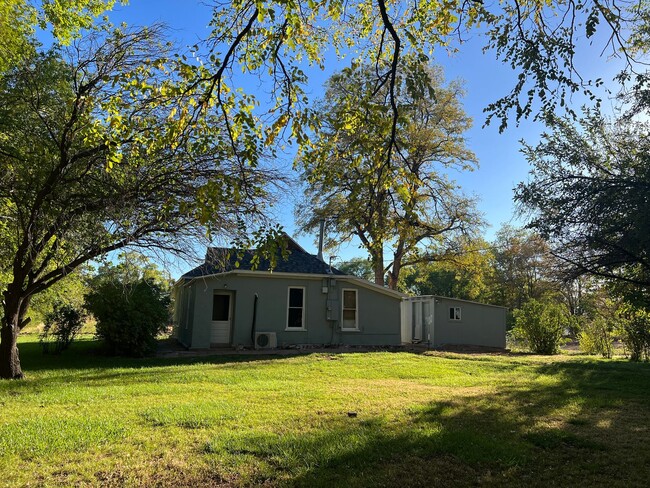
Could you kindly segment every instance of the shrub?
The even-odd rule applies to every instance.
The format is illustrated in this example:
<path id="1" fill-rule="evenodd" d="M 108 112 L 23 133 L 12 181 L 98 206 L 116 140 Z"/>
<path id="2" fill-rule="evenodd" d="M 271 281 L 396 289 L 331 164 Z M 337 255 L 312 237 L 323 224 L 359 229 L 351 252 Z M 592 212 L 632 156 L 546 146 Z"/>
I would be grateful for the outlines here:
<path id="1" fill-rule="evenodd" d="M 54 352 L 55 354 L 59 354 L 70 346 L 76 336 L 83 326 L 86 318 L 85 313 L 80 309 L 70 304 L 56 302 L 52 311 L 46 314 L 44 322 L 44 328 L 39 338 L 44 353 Z M 53 344 L 54 350 L 50 351 Z"/>
<path id="2" fill-rule="evenodd" d="M 639 361 L 643 359 L 647 361 L 650 359 L 650 313 L 644 309 L 628 306 L 620 314 L 620 326 L 619 324 L 621 338 L 630 355 L 631 361 Z"/>
<path id="3" fill-rule="evenodd" d="M 106 281 L 98 283 L 94 290 L 86 296 L 86 306 L 97 320 L 96 331 L 97 336 L 103 341 L 109 353 L 114 354 L 134 356 L 141 356 L 154 352 L 156 345 L 156 336 L 166 328 L 169 317 L 168 309 L 169 303 L 169 296 L 162 291 L 161 287 L 150 281 L 144 280 L 140 280 L 125 284 L 115 281 Z"/>
<path id="4" fill-rule="evenodd" d="M 514 311 L 514 325 L 512 333 L 515 340 L 531 351 L 537 354 L 554 354 L 558 352 L 567 320 L 560 306 L 552 303 L 542 302 L 532 299 L 525 304 L 522 308 Z"/>
<path id="5" fill-rule="evenodd" d="M 578 336 L 579 346 L 582 351 L 588 354 L 601 355 L 607 358 L 611 358 L 613 353 L 613 333 L 612 328 L 608 321 L 602 317 L 597 317 L 595 320 L 584 322 Z"/>

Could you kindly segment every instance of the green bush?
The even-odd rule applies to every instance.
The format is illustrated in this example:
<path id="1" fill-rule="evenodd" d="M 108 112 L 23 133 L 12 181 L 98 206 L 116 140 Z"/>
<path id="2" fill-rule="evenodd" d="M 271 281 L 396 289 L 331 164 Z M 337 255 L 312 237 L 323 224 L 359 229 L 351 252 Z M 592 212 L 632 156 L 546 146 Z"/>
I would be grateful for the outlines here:
<path id="1" fill-rule="evenodd" d="M 630 355 L 631 361 L 639 361 L 643 359 L 647 361 L 650 359 L 650 313 L 644 309 L 628 306 L 620 314 L 620 320 L 619 331 L 623 342 Z"/>
<path id="2" fill-rule="evenodd" d="M 600 355 L 607 358 L 611 358 L 613 353 L 613 334 L 612 327 L 608 321 L 602 317 L 598 317 L 592 321 L 588 321 L 584 322 L 578 335 L 579 346 L 582 351 L 588 354 Z"/>
<path id="3" fill-rule="evenodd" d="M 539 354 L 554 354 L 558 352 L 567 321 L 566 317 L 561 307 L 555 304 L 532 299 L 524 304 L 522 308 L 514 311 L 514 326 L 512 330 L 512 335 L 515 340 L 534 353 Z"/>
<path id="4" fill-rule="evenodd" d="M 156 336 L 164 330 L 168 322 L 169 316 L 169 297 L 157 284 L 143 279 L 125 284 L 115 281 L 104 281 L 96 284 L 94 290 L 86 296 L 86 306 L 97 320 L 96 331 L 97 336 L 103 341 L 110 354 L 137 356 L 141 356 L 154 352 L 156 345 Z"/>
<path id="5" fill-rule="evenodd" d="M 45 315 L 44 328 L 39 338 L 44 353 L 52 352 L 56 354 L 59 354 L 70 346 L 76 336 L 83 326 L 86 318 L 85 313 L 80 309 L 70 304 L 59 302 L 54 304 L 54 309 Z M 53 350 L 50 349 L 53 345 Z"/>

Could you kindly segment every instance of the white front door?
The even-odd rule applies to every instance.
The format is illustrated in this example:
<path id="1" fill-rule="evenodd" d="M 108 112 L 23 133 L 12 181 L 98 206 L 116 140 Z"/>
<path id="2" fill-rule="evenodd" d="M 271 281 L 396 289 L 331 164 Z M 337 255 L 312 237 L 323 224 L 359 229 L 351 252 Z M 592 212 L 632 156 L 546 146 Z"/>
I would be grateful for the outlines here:
<path id="1" fill-rule="evenodd" d="M 215 291 L 213 296 L 211 336 L 210 341 L 211 345 L 230 345 L 230 335 L 232 323 L 232 315 L 233 301 L 231 292 Z"/>

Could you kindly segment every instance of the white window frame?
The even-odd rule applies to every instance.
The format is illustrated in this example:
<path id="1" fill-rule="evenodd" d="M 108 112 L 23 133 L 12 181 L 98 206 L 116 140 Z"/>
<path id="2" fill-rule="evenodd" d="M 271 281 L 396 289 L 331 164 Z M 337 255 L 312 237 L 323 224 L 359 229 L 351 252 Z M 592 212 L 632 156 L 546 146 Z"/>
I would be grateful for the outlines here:
<path id="1" fill-rule="evenodd" d="M 285 324 L 285 331 L 306 331 L 305 324 L 306 305 L 305 307 L 306 299 L 306 287 L 302 286 L 289 286 L 287 293 L 287 304 L 286 311 L 287 309 Z M 302 289 L 302 303 L 301 307 L 302 311 L 301 318 L 301 327 L 289 327 L 289 312 L 291 308 L 298 308 L 296 307 L 290 307 L 290 295 L 292 289 Z"/>
<path id="2" fill-rule="evenodd" d="M 454 310 L 454 318 L 449 317 L 449 320 L 457 322 L 462 320 L 462 308 L 459 306 L 450 306 L 448 311 Z"/>
<path id="3" fill-rule="evenodd" d="M 341 331 L 359 331 L 359 294 L 357 289 L 343 288 L 341 292 Z M 344 327 L 344 311 L 346 310 L 345 306 L 345 299 L 344 299 L 346 291 L 350 291 L 355 293 L 355 326 L 352 328 L 348 327 Z M 351 310 L 353 309 L 346 309 Z"/>

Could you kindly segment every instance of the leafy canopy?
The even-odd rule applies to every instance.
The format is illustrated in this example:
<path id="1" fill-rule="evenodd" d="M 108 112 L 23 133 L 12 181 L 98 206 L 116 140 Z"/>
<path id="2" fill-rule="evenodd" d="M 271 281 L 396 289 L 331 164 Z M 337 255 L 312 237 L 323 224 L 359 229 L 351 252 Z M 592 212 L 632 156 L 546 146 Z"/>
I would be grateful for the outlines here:
<path id="1" fill-rule="evenodd" d="M 6 211 L 4 222 L 13 255 L 9 255 L 16 283 L 29 295 L 44 289 L 87 260 L 130 244 L 182 252 L 183 237 L 205 235 L 206 229 L 236 234 L 244 220 L 256 213 L 265 196 L 260 184 L 273 174 L 237 165 L 230 150 L 218 136 L 223 124 L 210 111 L 199 121 L 190 121 L 185 114 L 192 101 L 169 76 L 173 61 L 162 61 L 169 55 L 161 45 L 160 29 L 155 27 L 139 31 L 121 30 L 91 34 L 68 49 L 36 55 L 28 64 L 15 68 L 0 80 L 0 152 L 3 162 L 0 195 Z"/>
<path id="2" fill-rule="evenodd" d="M 525 145 L 524 153 L 533 168 L 529 182 L 518 184 L 515 196 L 523 211 L 529 212 L 531 227 L 550 240 L 553 253 L 564 261 L 566 273 L 569 277 L 591 275 L 647 288 L 650 284 L 650 229 L 647 218 L 650 208 L 647 196 L 650 191 L 650 147 L 647 135 L 650 128 L 647 123 L 626 119 L 611 121 L 594 112 L 587 112 L 577 126 L 565 119 L 555 119 L 550 131 L 544 134 L 541 142 L 537 146 Z"/>
<path id="3" fill-rule="evenodd" d="M 261 0 L 252 2 L 241 0 L 215 0 L 211 25 L 213 29 L 205 50 L 197 46 L 202 55 L 200 67 L 188 62 L 187 73 L 190 78 L 209 82 L 203 96 L 207 99 L 213 98 L 230 122 L 228 133 L 233 142 L 244 142 L 250 150 L 245 155 L 255 159 L 260 147 L 271 144 L 281 136 L 301 146 L 310 146 L 310 133 L 320 125 L 318 113 L 309 107 L 310 70 L 313 66 L 322 69 L 331 58 L 351 58 L 353 64 L 367 63 L 374 67 L 375 89 L 387 92 L 386 104 L 392 114 L 392 129 L 383 151 L 386 161 L 401 147 L 395 137 L 399 118 L 397 95 L 402 61 L 409 57 L 425 62 L 444 52 L 454 52 L 462 48 L 462 42 L 467 36 L 479 34 L 485 41 L 485 50 L 490 51 L 516 74 L 516 83 L 487 107 L 488 123 L 495 117 L 503 130 L 510 121 L 528 117 L 544 118 L 561 110 L 571 110 L 567 103 L 573 94 L 583 92 L 592 98 L 594 85 L 600 85 L 602 80 L 586 80 L 581 77 L 574 64 L 576 41 L 580 36 L 592 40 L 597 31 L 603 30 L 606 46 L 633 64 L 635 55 L 643 56 L 645 34 L 643 26 L 647 4 L 630 1 L 513 0 L 502 2 L 415 0 L 384 0 L 350 3 L 339 0 Z M 237 91 L 239 71 L 272 81 L 268 107 L 250 93 Z M 263 125 L 252 115 L 257 112 L 263 115 Z"/>
<path id="4" fill-rule="evenodd" d="M 0 73 L 18 65 L 26 59 L 34 55 L 37 49 L 36 34 L 37 29 L 45 30 L 50 29 L 56 44 L 69 45 L 72 40 L 81 36 L 82 31 L 90 29 L 98 16 L 114 7 L 117 0 L 4 0 L 0 4 L 0 55 Z M 126 0 L 120 2 L 126 4 Z"/>
<path id="5" fill-rule="evenodd" d="M 301 152 L 297 161 L 308 185 L 305 195 L 305 203 L 298 208 L 298 220 L 304 231 L 315 228 L 321 219 L 325 221 L 330 234 L 330 245 L 346 241 L 356 236 L 370 256 L 374 270 L 376 283 L 383 284 L 384 273 L 389 272 L 389 287 L 396 288 L 401 268 L 434 259 L 443 253 L 451 236 L 472 232 L 481 222 L 472 200 L 461 195 L 456 186 L 445 174 L 445 168 L 472 169 L 476 158 L 465 146 L 464 131 L 472 124 L 460 106 L 461 87 L 456 82 L 445 86 L 441 69 L 425 66 L 417 60 L 405 60 L 396 87 L 396 101 L 400 113 L 395 136 L 391 108 L 384 103 L 389 96 L 387 89 L 377 91 L 373 67 L 368 65 L 354 66 L 335 75 L 329 80 L 325 97 L 318 105 L 322 129 L 312 141 L 312 148 Z M 385 148 L 393 136 L 399 148 L 387 161 Z M 385 265 L 384 247 L 389 247 L 394 253 Z"/>

